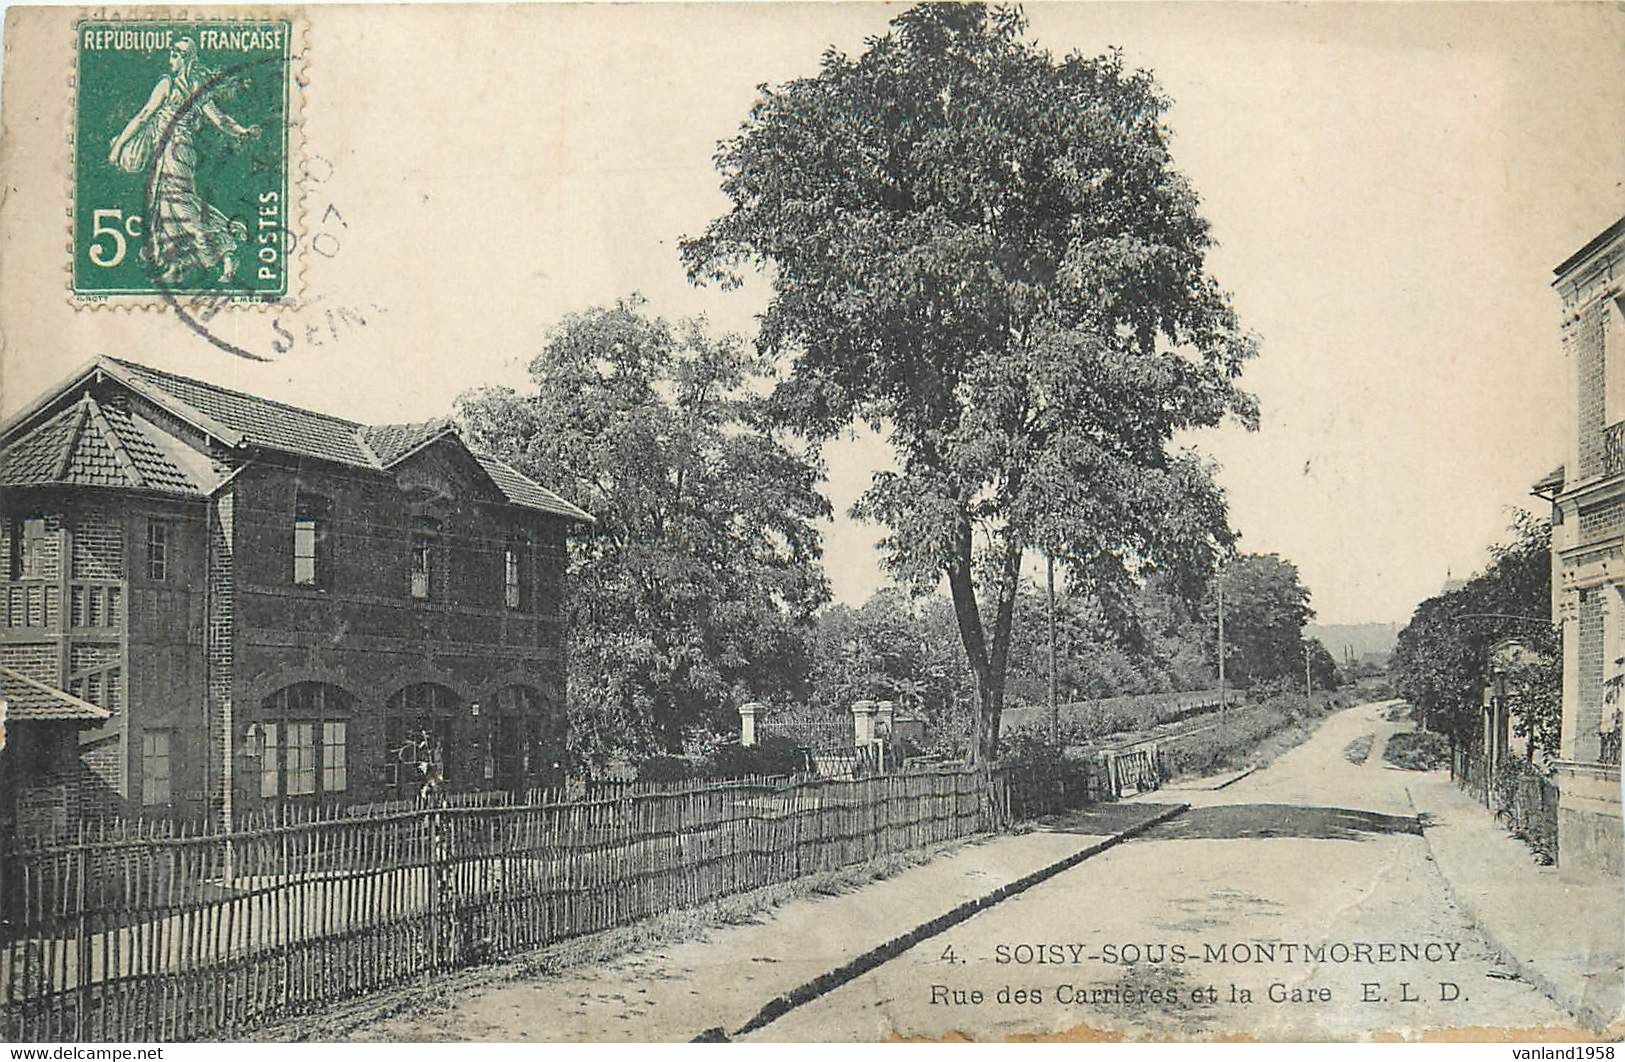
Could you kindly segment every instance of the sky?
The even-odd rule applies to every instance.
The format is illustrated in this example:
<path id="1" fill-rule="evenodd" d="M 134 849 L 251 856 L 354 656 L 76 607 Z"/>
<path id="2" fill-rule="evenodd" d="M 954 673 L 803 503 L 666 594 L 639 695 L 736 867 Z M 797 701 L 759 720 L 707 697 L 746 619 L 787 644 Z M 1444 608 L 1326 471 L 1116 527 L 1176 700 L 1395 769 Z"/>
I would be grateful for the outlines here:
<path id="1" fill-rule="evenodd" d="M 1194 183 L 1218 243 L 1209 263 L 1262 348 L 1243 379 L 1263 405 L 1260 431 L 1221 428 L 1184 439 L 1217 460 L 1244 550 L 1278 553 L 1297 563 L 1322 623 L 1400 620 L 1446 579 L 1476 570 L 1534 481 L 1561 461 L 1566 389 L 1551 268 L 1625 212 L 1625 22 L 1610 5 L 1256 4 L 1030 4 L 1031 37 L 1058 54 L 1121 47 L 1129 64 L 1151 69 L 1170 97 L 1174 162 Z M 67 15 L 47 12 L 7 23 L 7 195 L 1 207 L 0 414 L 10 415 L 96 352 L 114 354 L 364 421 L 406 421 L 444 414 L 460 390 L 489 383 L 524 384 L 526 365 L 560 315 L 640 291 L 663 316 L 705 313 L 716 327 L 750 335 L 767 291 L 759 281 L 733 293 L 688 284 L 675 247 L 725 208 L 711 156 L 756 99 L 756 86 L 814 73 L 827 45 L 855 53 L 900 8 L 865 4 L 606 5 L 425 9 L 312 8 L 304 44 L 304 225 L 325 253 L 305 256 L 302 303 L 289 309 L 230 309 L 210 324 L 217 334 L 273 360 L 252 363 L 219 351 L 164 311 L 77 306 L 65 296 L 63 221 L 71 187 L 62 137 L 72 99 L 61 79 L 20 76 L 12 53 L 72 69 Z M 854 434 L 827 449 L 836 519 L 827 529 L 826 562 L 838 600 L 858 604 L 884 582 L 873 546 L 881 531 L 843 515 L 888 455 L 883 439 Z"/>

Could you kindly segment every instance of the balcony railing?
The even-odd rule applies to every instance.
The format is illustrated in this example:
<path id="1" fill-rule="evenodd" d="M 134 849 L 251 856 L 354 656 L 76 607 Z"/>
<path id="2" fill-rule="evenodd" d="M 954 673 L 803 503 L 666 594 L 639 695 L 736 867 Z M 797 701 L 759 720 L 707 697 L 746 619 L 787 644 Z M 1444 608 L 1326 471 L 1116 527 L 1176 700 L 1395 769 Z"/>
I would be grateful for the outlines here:
<path id="1" fill-rule="evenodd" d="M 69 590 L 70 600 L 69 618 L 73 627 L 107 628 L 119 629 L 123 627 L 124 586 L 121 581 L 97 580 L 76 580 L 71 582 Z"/>
<path id="2" fill-rule="evenodd" d="M 58 634 L 63 628 L 65 618 L 71 628 L 123 629 L 125 622 L 126 590 L 123 580 L 91 579 L 72 579 L 67 583 L 68 606 L 64 617 L 61 583 L 57 580 L 23 579 L 0 583 L 0 625 L 7 629 L 29 629 Z"/>
<path id="3" fill-rule="evenodd" d="M 1603 475 L 1611 475 L 1625 470 L 1625 419 L 1605 427 L 1602 432 L 1603 446 Z"/>
<path id="4" fill-rule="evenodd" d="M 4 583 L 4 621 L 7 628 L 36 628 L 56 630 L 60 628 L 61 615 L 60 584 L 54 580 L 49 581 L 29 579 Z"/>

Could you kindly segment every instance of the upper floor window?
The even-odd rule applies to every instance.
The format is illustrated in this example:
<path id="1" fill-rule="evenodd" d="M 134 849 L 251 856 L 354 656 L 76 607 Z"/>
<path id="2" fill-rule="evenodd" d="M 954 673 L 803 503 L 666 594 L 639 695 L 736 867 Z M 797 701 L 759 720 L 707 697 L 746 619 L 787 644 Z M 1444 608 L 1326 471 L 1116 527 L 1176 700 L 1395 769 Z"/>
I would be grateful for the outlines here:
<path id="1" fill-rule="evenodd" d="M 149 518 L 147 522 L 146 551 L 147 577 L 154 581 L 166 581 L 168 573 L 169 545 L 169 524 L 161 519 Z"/>
<path id="2" fill-rule="evenodd" d="M 530 545 L 524 536 L 516 535 L 509 538 L 504 553 L 504 604 L 510 610 L 526 610 L 530 607 L 529 594 Z"/>
<path id="3" fill-rule="evenodd" d="M 45 519 L 37 516 L 11 518 L 9 530 L 10 549 L 9 564 L 9 576 L 12 580 L 38 577 L 44 574 L 43 551 L 46 535 Z"/>
<path id="4" fill-rule="evenodd" d="M 438 532 L 438 523 L 426 518 L 420 518 L 415 521 L 411 542 L 410 594 L 415 599 L 426 600 L 432 597 Z"/>
<path id="5" fill-rule="evenodd" d="M 328 551 L 328 541 L 331 522 L 329 501 L 322 497 L 301 492 L 297 495 L 293 531 L 293 582 L 298 586 L 326 587 L 330 579 Z"/>

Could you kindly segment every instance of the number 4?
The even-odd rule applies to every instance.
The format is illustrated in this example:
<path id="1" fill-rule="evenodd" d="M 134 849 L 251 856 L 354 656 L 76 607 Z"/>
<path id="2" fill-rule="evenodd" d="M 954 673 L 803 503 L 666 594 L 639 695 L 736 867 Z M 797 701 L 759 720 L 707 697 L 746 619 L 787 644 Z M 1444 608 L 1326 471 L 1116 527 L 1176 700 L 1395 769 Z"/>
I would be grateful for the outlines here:
<path id="1" fill-rule="evenodd" d="M 943 961 L 952 964 L 957 961 L 954 950 L 950 943 L 945 949 L 940 958 Z"/>
<path id="2" fill-rule="evenodd" d="M 127 252 L 126 233 L 131 238 L 140 238 L 141 217 L 137 214 L 124 219 L 121 209 L 95 209 L 93 213 L 92 245 L 89 250 L 89 257 L 92 263 L 103 268 L 115 267 L 123 261 Z M 103 235 L 112 237 L 111 254 L 99 242 Z M 116 223 L 122 222 L 122 230 L 116 225 L 105 225 L 103 221 L 110 220 Z"/>

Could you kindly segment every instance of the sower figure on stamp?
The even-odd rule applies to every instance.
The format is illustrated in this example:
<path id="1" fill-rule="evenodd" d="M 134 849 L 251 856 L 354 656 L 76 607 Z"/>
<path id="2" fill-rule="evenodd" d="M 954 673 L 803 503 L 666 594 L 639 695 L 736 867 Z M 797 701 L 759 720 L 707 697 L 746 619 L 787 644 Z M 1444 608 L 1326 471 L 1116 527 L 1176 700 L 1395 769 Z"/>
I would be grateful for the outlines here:
<path id="1" fill-rule="evenodd" d="M 127 172 L 138 173 L 152 165 L 148 189 L 148 235 L 142 254 L 166 284 L 177 284 L 189 270 L 221 269 L 219 280 L 229 281 L 237 269 L 236 250 L 247 238 L 246 228 L 240 220 L 230 219 L 200 196 L 196 179 L 198 156 L 195 140 L 201 118 L 206 118 L 217 129 L 238 141 L 258 136 L 259 125 L 243 126 L 220 109 L 217 98 L 229 94 L 237 79 L 221 76 L 198 61 L 196 45 L 189 37 L 176 40 L 169 52 L 170 74 L 160 78 L 145 105 L 110 143 L 109 162 Z"/>

